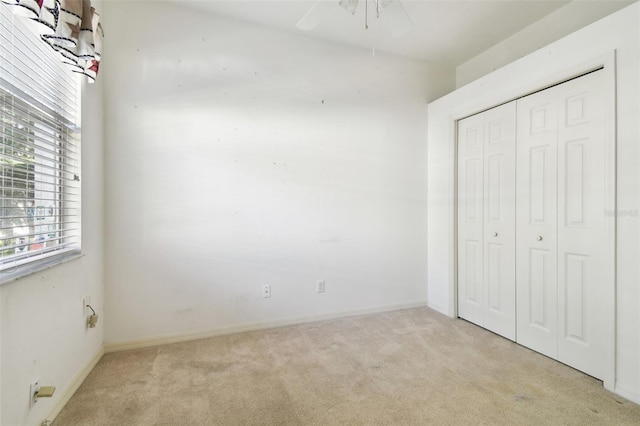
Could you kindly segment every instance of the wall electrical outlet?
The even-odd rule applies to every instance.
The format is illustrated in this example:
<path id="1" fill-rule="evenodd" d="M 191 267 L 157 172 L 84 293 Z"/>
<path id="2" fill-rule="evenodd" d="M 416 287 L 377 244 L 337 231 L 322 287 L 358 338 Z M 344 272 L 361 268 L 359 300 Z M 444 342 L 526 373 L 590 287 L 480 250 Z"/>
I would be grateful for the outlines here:
<path id="1" fill-rule="evenodd" d="M 39 380 L 39 379 L 35 379 L 30 385 L 30 407 L 31 407 L 38 402 L 37 394 L 40 389 Z"/>
<path id="2" fill-rule="evenodd" d="M 317 287 L 316 289 L 317 293 L 325 292 L 325 280 L 318 280 L 317 283 Z"/>
<path id="3" fill-rule="evenodd" d="M 90 315 L 92 313 L 90 309 L 86 306 L 89 305 L 91 305 L 91 297 L 89 296 L 85 296 L 83 299 L 83 311 L 82 311 L 84 316 Z"/>
<path id="4" fill-rule="evenodd" d="M 262 297 L 265 298 L 270 298 L 271 296 L 271 288 L 270 284 L 264 284 L 262 288 Z"/>

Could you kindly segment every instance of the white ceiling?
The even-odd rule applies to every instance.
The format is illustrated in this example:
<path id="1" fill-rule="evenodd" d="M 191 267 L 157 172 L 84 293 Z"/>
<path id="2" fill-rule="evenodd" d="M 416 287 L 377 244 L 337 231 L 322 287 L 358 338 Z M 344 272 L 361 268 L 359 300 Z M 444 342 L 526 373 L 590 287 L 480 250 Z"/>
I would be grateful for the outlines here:
<path id="1" fill-rule="evenodd" d="M 329 0 L 336 6 L 327 8 L 325 17 L 314 30 L 302 31 L 296 28 L 296 24 L 315 4 L 316 0 L 255 0 L 251 1 L 237 0 L 231 1 L 209 0 L 173 0 L 183 5 L 220 15 L 293 32 L 312 37 L 351 45 L 423 60 L 455 66 L 463 63 L 520 30 L 571 2 L 564 0 L 410 0 L 403 0 L 403 5 L 413 24 L 413 30 L 406 35 L 396 38 L 392 37 L 388 28 L 371 18 L 372 2 L 369 11 L 370 30 L 364 30 L 364 0 L 361 0 L 355 15 L 351 15 L 338 6 L 338 0 Z M 606 0 L 577 0 L 572 3 L 571 20 L 578 20 L 585 25 L 621 8 L 634 1 Z M 561 37 L 567 34 L 560 28 L 549 28 Z M 576 28 L 576 22 L 572 22 L 572 27 Z"/>

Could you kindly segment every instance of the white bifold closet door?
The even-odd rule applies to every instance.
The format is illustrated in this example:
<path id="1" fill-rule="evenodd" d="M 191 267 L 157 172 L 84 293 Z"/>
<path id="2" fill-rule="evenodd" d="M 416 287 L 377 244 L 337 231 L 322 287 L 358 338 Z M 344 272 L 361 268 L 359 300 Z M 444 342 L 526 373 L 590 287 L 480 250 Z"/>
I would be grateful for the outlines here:
<path id="1" fill-rule="evenodd" d="M 597 71 L 517 100 L 517 193 L 516 224 L 517 342 L 599 378 L 604 377 L 606 332 L 602 302 L 607 299 L 604 286 L 610 270 L 606 229 L 605 200 L 605 160 L 603 99 L 604 95 L 602 72 Z"/>
<path id="2" fill-rule="evenodd" d="M 460 121 L 458 130 L 458 316 L 515 341 L 515 171 L 516 105 L 514 101 Z"/>

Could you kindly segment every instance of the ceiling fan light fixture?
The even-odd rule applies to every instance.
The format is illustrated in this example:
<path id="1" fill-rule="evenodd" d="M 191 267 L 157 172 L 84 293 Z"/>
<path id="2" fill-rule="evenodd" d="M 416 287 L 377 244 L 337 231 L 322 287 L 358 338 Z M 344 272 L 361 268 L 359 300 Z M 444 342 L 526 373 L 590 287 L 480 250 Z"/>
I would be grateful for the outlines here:
<path id="1" fill-rule="evenodd" d="M 369 29 L 369 1 L 374 2 L 376 13 L 376 18 L 381 18 L 380 21 L 390 30 L 392 37 L 401 37 L 412 31 L 413 25 L 400 0 L 364 0 L 364 26 L 365 30 Z M 318 0 L 314 6 L 301 18 L 296 25 L 298 29 L 306 31 L 314 29 L 318 26 L 321 21 L 328 20 L 337 3 L 343 9 L 352 15 L 355 15 L 359 4 L 359 0 Z"/>

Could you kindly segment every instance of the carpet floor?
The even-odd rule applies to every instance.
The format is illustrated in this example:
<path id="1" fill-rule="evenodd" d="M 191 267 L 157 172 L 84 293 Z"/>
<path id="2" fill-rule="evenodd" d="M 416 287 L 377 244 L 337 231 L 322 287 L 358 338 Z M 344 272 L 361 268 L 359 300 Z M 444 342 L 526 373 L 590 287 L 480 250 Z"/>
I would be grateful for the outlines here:
<path id="1" fill-rule="evenodd" d="M 216 337 L 105 355 L 56 419 L 53 426 L 80 425 L 482 425 L 640 425 L 640 406 L 605 390 L 600 381 L 464 321 L 451 319 L 427 308 L 417 308 Z"/>

